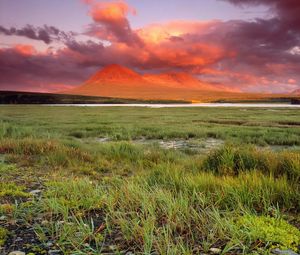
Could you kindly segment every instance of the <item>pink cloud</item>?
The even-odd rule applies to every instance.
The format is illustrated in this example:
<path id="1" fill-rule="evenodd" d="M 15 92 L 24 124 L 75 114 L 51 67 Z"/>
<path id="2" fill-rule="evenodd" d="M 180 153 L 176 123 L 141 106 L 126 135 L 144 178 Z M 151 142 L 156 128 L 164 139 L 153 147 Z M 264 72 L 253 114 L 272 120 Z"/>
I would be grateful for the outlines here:
<path id="1" fill-rule="evenodd" d="M 29 56 L 37 54 L 37 52 L 35 48 L 31 45 L 18 44 L 14 46 L 14 49 L 19 53 L 26 56 Z"/>
<path id="2" fill-rule="evenodd" d="M 296 84 L 298 82 L 294 79 L 290 78 L 289 80 L 288 78 L 288 83 L 291 84 Z"/>
<path id="3" fill-rule="evenodd" d="M 86 34 L 95 36 L 114 42 L 123 42 L 129 44 L 135 44 L 139 43 L 139 38 L 131 28 L 130 24 L 127 18 L 128 14 L 136 15 L 136 10 L 123 1 L 113 2 L 102 2 L 88 1 L 90 8 L 89 15 L 93 18 L 94 23 L 90 25 L 89 30 Z"/>

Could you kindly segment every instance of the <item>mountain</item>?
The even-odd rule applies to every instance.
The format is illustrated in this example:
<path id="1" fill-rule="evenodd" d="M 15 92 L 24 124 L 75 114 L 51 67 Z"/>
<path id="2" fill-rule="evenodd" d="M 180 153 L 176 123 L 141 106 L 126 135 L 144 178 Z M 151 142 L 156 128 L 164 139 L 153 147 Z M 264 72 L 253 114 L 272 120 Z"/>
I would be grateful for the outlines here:
<path id="1" fill-rule="evenodd" d="M 105 67 L 92 76 L 82 85 L 67 92 L 69 94 L 88 95 L 109 97 L 124 98 L 146 99 L 187 100 L 199 100 L 203 97 L 212 97 L 216 95 L 222 96 L 227 93 L 234 93 L 230 91 L 223 92 L 227 89 L 223 87 L 203 82 L 190 74 L 179 72 L 174 72 L 155 74 L 140 74 L 128 68 L 114 64 Z"/>
<path id="2" fill-rule="evenodd" d="M 300 95 L 300 88 L 295 90 L 290 94 L 296 95 Z"/>
<path id="3" fill-rule="evenodd" d="M 199 80 L 193 76 L 186 73 L 180 72 L 170 72 L 172 73 L 151 74 L 147 74 L 143 76 L 145 80 L 149 82 L 150 83 L 159 85 L 167 87 L 176 88 L 194 89 L 203 90 L 217 90 L 216 87 L 212 86 L 213 85 L 203 83 Z"/>
<path id="4" fill-rule="evenodd" d="M 146 93 L 151 89 L 151 84 L 144 80 L 143 76 L 125 67 L 118 65 L 114 64 L 105 67 L 101 70 L 95 74 L 82 85 L 78 87 L 67 92 L 67 93 L 83 95 L 90 95 L 110 97 L 121 98 L 145 98 L 145 95 L 141 95 L 141 91 Z"/>
<path id="5" fill-rule="evenodd" d="M 89 84 L 100 84 L 119 83 L 126 84 L 128 83 L 133 84 L 142 83 L 143 79 L 141 75 L 127 68 L 119 65 L 113 64 L 102 69 L 95 74 L 88 80 L 84 83 Z"/>

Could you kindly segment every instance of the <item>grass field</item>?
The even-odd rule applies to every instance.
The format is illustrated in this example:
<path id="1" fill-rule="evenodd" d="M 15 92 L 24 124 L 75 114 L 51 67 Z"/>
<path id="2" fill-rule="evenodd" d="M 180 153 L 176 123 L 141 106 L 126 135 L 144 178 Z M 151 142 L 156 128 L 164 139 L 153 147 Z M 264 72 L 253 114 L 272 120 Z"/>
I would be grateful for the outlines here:
<path id="1" fill-rule="evenodd" d="M 300 113 L 298 109 L 210 108 L 163 108 L 159 109 L 126 107 L 66 107 L 24 106 L 0 106 L 0 255 L 16 250 L 23 251 L 29 254 L 173 254 L 269 254 L 275 249 L 299 252 L 300 237 Z M 161 145 L 170 141 L 181 146 L 167 148 Z M 206 146 L 213 138 L 214 146 Z"/>

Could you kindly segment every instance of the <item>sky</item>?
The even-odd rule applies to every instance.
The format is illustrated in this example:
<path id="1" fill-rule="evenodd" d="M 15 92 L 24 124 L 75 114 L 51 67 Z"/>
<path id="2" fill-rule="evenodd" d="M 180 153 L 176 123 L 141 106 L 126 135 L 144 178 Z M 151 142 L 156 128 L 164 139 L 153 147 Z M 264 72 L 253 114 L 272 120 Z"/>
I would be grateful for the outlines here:
<path id="1" fill-rule="evenodd" d="M 174 71 L 187 72 L 206 82 L 220 84 L 243 92 L 288 93 L 300 88 L 300 0 L 118 0 L 0 0 L 0 90 L 10 90 L 51 92 L 60 91 L 80 85 L 96 71 L 109 64 L 121 64 L 142 73 L 148 72 L 155 73 Z"/>

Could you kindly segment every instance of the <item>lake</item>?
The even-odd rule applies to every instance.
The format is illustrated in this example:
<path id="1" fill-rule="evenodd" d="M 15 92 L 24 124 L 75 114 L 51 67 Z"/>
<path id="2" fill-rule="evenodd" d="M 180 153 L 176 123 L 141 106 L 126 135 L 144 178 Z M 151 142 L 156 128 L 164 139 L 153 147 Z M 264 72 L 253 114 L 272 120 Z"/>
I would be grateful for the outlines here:
<path id="1" fill-rule="evenodd" d="M 164 108 L 185 107 L 228 107 L 249 108 L 300 108 L 300 105 L 297 105 L 278 103 L 228 103 L 197 103 L 193 104 L 44 104 L 40 106 L 59 106 L 92 107 L 139 107 L 160 108 Z"/>

